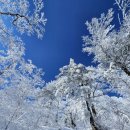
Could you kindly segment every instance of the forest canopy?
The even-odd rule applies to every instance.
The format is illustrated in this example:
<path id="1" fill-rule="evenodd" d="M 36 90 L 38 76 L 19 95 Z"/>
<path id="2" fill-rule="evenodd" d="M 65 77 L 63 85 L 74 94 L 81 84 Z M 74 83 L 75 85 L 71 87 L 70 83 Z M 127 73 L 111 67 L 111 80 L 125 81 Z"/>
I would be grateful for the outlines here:
<path id="1" fill-rule="evenodd" d="M 40 39 L 42 39 L 45 32 L 45 27 L 47 20 L 44 15 L 44 5 L 43 0 L 0 0 L 0 68 L 0 130 L 130 130 L 130 0 L 115 0 L 114 6 L 118 7 L 118 11 L 115 11 L 114 8 L 109 9 L 106 14 L 102 13 L 99 18 L 92 18 L 92 20 L 86 22 L 87 30 L 89 31 L 89 35 L 83 37 L 83 43 L 82 50 L 83 52 L 94 56 L 93 60 L 96 64 L 96 66 L 86 66 L 80 63 L 79 64 L 75 63 L 74 59 L 70 58 L 70 63 L 60 68 L 59 73 L 53 81 L 46 83 L 43 76 L 44 74 L 43 70 L 34 65 L 30 59 L 28 60 L 25 59 L 25 42 L 22 38 L 23 35 L 30 36 L 34 36 Z M 116 18 L 117 22 L 118 20 L 119 28 L 117 29 L 114 22 Z M 33 9 L 30 7 L 33 6 Z"/>

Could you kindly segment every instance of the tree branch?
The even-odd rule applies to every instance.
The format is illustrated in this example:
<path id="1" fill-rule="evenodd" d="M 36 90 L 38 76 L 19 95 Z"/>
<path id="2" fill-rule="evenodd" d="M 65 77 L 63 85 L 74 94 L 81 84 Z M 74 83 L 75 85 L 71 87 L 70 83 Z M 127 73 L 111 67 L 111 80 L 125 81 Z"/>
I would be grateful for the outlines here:
<path id="1" fill-rule="evenodd" d="M 11 16 L 16 18 L 13 20 L 13 24 L 15 25 L 15 23 L 19 18 L 23 18 L 27 21 L 30 26 L 31 24 L 28 18 L 25 16 L 18 13 L 4 12 L 0 12 L 0 15 L 6 15 Z"/>

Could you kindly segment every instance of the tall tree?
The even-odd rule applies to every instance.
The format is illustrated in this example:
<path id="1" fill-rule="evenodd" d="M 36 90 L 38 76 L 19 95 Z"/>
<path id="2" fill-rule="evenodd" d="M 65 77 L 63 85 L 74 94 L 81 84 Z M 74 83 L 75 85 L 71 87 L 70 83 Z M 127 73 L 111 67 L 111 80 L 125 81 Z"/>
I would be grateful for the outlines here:
<path id="1" fill-rule="evenodd" d="M 101 16 L 98 20 L 98 18 L 93 18 L 91 22 L 86 22 L 87 27 L 91 35 L 87 36 L 83 37 L 83 38 L 85 42 L 84 46 L 83 51 L 92 54 L 94 54 L 94 61 L 98 62 L 98 73 L 101 74 L 102 79 L 101 80 L 107 83 L 109 87 L 113 87 L 113 91 L 117 92 L 126 97 L 130 96 L 130 45 L 130 10 L 129 12 L 130 6 L 130 1 L 128 0 L 116 0 L 116 6 L 117 4 L 119 8 L 121 12 L 121 13 L 119 12 L 118 17 L 119 25 L 119 29 L 116 29 L 112 24 L 115 14 L 114 16 L 114 12 L 111 8 L 105 16 L 105 14 L 101 14 Z M 121 15 L 122 12 L 122 18 Z"/>
<path id="2" fill-rule="evenodd" d="M 24 58 L 25 52 L 24 43 L 20 37 L 19 33 L 24 34 L 31 35 L 36 34 L 38 38 L 42 38 L 42 37 L 44 33 L 44 26 L 46 22 L 46 20 L 44 17 L 43 8 L 43 4 L 42 0 L 35 0 L 31 1 L 25 0 L 0 0 L 0 7 L 1 5 L 0 12 L 0 56 L 0 117 L 0 129 L 3 130 L 12 130 L 31 129 L 30 125 L 26 119 L 27 117 L 24 115 L 29 114 L 29 101 L 34 99 L 38 90 L 35 88 L 42 87 L 44 83 L 42 79 L 42 70 L 37 68 L 35 65 L 33 65 L 31 60 L 26 61 Z M 18 34 L 17 36 L 15 35 Z"/>
<path id="3" fill-rule="evenodd" d="M 44 111 L 42 117 L 45 122 L 47 120 L 46 126 L 50 126 L 59 129 L 64 130 L 62 129 L 73 130 L 108 130 L 112 129 L 119 130 L 128 130 L 130 127 L 130 110 L 126 109 L 129 105 L 129 101 L 121 97 L 119 98 L 115 96 L 116 97 L 111 97 L 107 95 L 107 91 L 105 90 L 101 87 L 102 83 L 99 82 L 98 79 L 99 78 L 97 73 L 94 72 L 95 68 L 91 67 L 85 67 L 84 65 L 80 64 L 76 64 L 72 58 L 69 65 L 65 66 L 60 69 L 60 73 L 57 77 L 57 79 L 46 86 L 46 87 L 41 93 L 38 99 L 39 99 L 39 104 L 45 104 L 49 111 L 49 115 L 45 119 L 45 113 Z"/>

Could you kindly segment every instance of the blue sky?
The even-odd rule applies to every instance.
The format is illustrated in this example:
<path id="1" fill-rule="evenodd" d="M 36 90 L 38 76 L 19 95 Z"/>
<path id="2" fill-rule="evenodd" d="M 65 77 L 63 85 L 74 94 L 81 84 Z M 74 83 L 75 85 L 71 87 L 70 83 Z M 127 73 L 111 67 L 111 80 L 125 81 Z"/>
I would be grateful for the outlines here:
<path id="1" fill-rule="evenodd" d="M 86 65 L 87 66 L 93 64 L 91 63 L 92 59 L 92 56 L 88 56 L 87 54 L 82 53 L 82 44 L 83 46 L 82 36 L 87 35 L 88 33 L 86 28 L 85 23 L 88 19 L 89 21 L 94 17 L 100 17 L 100 14 L 107 11 L 109 8 L 113 7 L 114 0 L 44 0 L 44 9 L 45 15 L 48 20 L 45 29 L 46 30 L 44 36 L 42 40 L 40 40 L 35 37 L 24 37 L 24 40 L 26 44 L 26 57 L 27 59 L 31 59 L 35 65 L 36 65 L 44 70 L 45 74 L 43 78 L 47 82 L 54 79 L 55 77 L 59 72 L 59 68 L 69 63 L 69 59 L 72 58 L 74 59 L 76 63 L 82 63 Z"/>

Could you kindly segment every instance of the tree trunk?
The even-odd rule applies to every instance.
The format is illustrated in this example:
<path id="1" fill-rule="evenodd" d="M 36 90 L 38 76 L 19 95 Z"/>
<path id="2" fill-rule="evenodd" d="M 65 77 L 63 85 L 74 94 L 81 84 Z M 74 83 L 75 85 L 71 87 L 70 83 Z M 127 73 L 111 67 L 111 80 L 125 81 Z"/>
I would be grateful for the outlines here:
<path id="1" fill-rule="evenodd" d="M 94 119 L 93 114 L 90 107 L 88 102 L 86 101 L 87 108 L 90 114 L 90 122 L 92 129 L 93 130 L 100 130 L 96 124 Z"/>

